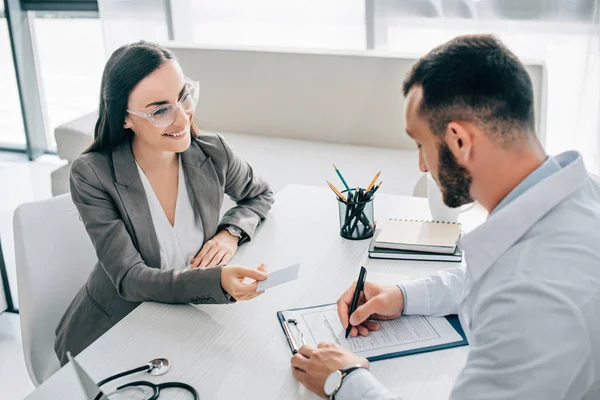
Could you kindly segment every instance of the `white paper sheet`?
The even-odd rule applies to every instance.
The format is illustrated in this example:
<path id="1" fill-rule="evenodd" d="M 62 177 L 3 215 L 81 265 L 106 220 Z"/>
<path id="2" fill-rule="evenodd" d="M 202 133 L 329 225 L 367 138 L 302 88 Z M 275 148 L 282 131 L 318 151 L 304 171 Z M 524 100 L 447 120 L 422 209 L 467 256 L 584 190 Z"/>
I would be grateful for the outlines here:
<path id="1" fill-rule="evenodd" d="M 397 319 L 388 321 L 376 321 L 380 324 L 381 330 L 372 332 L 366 337 L 349 337 L 345 339 L 345 332 L 337 314 L 336 304 L 327 306 L 302 310 L 284 312 L 284 319 L 296 319 L 300 324 L 299 328 L 303 331 L 307 344 L 314 346 L 322 342 L 331 342 L 336 343 L 358 355 L 365 357 L 375 357 L 380 355 L 405 351 L 455 342 L 463 339 L 447 320 L 443 317 L 403 316 Z"/>

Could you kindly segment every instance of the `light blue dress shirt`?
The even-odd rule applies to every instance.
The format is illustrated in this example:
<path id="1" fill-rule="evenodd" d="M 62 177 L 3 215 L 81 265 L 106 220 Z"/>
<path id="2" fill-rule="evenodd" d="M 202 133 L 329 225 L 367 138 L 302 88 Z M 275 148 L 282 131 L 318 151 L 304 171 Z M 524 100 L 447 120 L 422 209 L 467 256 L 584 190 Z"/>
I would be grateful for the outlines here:
<path id="1" fill-rule="evenodd" d="M 536 184 L 548 177 L 559 171 L 561 168 L 560 164 L 550 155 L 546 160 L 511 191 L 492 211 L 489 215 L 492 215 L 521 195 Z"/>
<path id="2" fill-rule="evenodd" d="M 513 189 L 492 211 L 489 215 L 492 215 L 518 197 L 539 182 L 557 172 L 561 169 L 560 164 L 550 155 L 544 162 Z M 408 296 L 404 285 L 398 285 L 403 294 L 405 304 L 405 308 L 408 301 Z"/>
<path id="3" fill-rule="evenodd" d="M 514 189 L 492 212 L 485 223 L 462 238 L 459 243 L 465 254 L 466 266 L 445 270 L 433 276 L 407 283 L 403 288 L 409 300 L 405 305 L 404 313 L 440 316 L 457 313 L 470 344 L 468 359 L 455 384 L 450 397 L 456 400 L 499 399 L 600 399 L 600 180 L 588 174 L 580 155 L 575 152 L 567 152 L 547 160 Z M 335 400 L 364 399 L 400 399 L 392 394 L 368 371 L 360 370 L 348 375 Z"/>

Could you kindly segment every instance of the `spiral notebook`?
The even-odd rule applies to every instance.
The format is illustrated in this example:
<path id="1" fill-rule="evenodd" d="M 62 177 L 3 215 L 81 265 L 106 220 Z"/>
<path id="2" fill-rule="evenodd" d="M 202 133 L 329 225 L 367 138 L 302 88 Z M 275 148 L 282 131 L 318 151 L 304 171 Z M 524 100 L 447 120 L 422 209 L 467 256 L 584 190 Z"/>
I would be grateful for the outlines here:
<path id="1" fill-rule="evenodd" d="M 455 253 L 457 243 L 461 233 L 461 225 L 458 223 L 401 219 L 390 219 L 377 225 L 380 232 L 375 243 L 375 248 L 409 251 L 449 254 Z"/>
<path id="2" fill-rule="evenodd" d="M 372 239 L 368 252 L 369 258 L 378 259 L 407 260 L 430 261 L 455 262 L 462 262 L 462 251 L 459 246 L 456 246 L 455 252 L 451 254 L 434 253 L 430 252 L 413 251 L 395 250 L 375 247 L 380 230 L 376 230 Z"/>

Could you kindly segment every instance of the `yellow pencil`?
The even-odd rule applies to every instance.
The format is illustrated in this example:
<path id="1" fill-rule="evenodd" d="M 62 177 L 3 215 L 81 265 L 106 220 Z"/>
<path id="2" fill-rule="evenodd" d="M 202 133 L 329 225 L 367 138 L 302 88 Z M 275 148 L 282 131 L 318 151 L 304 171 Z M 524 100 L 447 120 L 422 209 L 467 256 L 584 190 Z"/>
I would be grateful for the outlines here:
<path id="1" fill-rule="evenodd" d="M 379 171 L 373 179 L 366 190 L 367 193 L 373 186 L 379 177 L 381 173 L 381 171 Z"/>
<path id="2" fill-rule="evenodd" d="M 345 196 L 333 185 L 330 182 L 326 181 L 329 186 L 336 194 L 342 201 L 346 202 L 347 200 Z"/>

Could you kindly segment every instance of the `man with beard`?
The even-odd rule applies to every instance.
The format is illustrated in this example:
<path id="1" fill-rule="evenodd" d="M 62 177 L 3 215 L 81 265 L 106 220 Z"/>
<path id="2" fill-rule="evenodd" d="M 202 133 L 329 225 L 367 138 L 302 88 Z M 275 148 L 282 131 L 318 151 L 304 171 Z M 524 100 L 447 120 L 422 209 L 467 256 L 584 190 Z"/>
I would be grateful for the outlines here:
<path id="1" fill-rule="evenodd" d="M 413 66 L 404 83 L 406 130 L 418 147 L 420 169 L 435 177 L 447 206 L 457 207 L 475 200 L 490 212 L 487 221 L 458 241 L 466 257 L 466 266 L 444 270 L 433 276 L 398 286 L 387 286 L 366 282 L 357 310 L 349 317 L 354 285 L 343 294 L 338 302 L 338 313 L 343 326 L 352 325 L 351 335 L 366 335 L 379 327 L 372 319 L 389 319 L 412 314 L 438 316 L 458 314 L 470 345 L 468 359 L 451 393 L 451 399 L 600 399 L 600 180 L 589 175 L 579 154 L 570 152 L 548 157 L 535 134 L 532 83 L 522 64 L 499 40 L 488 34 L 458 37 L 432 51 Z M 305 345 L 291 360 L 294 377 L 315 393 L 337 400 L 356 399 L 397 399 L 368 370 L 369 362 L 334 344 L 321 343 L 316 349 Z"/>

